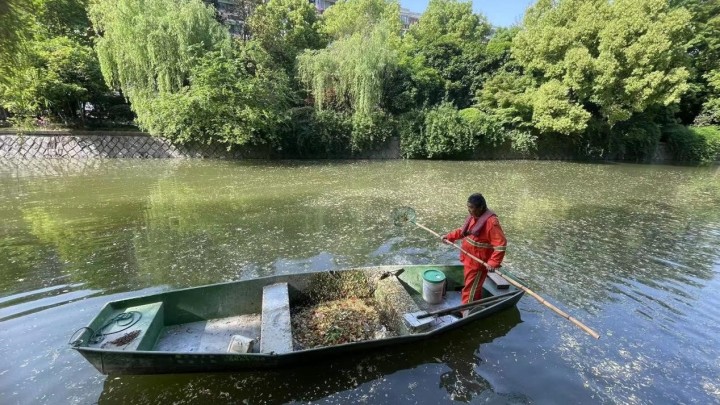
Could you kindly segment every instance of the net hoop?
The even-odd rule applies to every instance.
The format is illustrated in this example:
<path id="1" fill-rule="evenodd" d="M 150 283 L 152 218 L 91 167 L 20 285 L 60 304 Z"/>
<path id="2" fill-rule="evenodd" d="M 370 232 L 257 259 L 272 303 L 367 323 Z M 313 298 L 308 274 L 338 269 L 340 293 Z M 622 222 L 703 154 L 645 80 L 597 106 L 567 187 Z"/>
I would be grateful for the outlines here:
<path id="1" fill-rule="evenodd" d="M 395 226 L 403 226 L 409 222 L 414 222 L 416 217 L 416 213 L 414 209 L 410 207 L 404 206 L 393 209 L 390 216 Z"/>

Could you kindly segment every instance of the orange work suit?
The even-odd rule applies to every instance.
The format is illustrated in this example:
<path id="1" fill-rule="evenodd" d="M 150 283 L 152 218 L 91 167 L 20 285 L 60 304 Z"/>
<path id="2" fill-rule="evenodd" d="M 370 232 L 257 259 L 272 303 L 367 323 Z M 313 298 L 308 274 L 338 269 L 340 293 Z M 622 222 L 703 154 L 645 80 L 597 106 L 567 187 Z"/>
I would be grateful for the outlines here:
<path id="1" fill-rule="evenodd" d="M 478 218 L 469 215 L 463 228 L 459 228 L 447 234 L 446 238 L 450 243 L 463 238 L 462 249 L 484 261 L 493 268 L 499 268 L 505 255 L 507 241 L 496 215 L 490 211 Z M 482 298 L 483 284 L 487 276 L 488 269 L 482 264 L 461 252 L 460 259 L 464 266 L 464 285 L 462 291 L 462 303 L 465 304 Z M 478 220 L 484 221 L 484 224 L 478 224 Z"/>

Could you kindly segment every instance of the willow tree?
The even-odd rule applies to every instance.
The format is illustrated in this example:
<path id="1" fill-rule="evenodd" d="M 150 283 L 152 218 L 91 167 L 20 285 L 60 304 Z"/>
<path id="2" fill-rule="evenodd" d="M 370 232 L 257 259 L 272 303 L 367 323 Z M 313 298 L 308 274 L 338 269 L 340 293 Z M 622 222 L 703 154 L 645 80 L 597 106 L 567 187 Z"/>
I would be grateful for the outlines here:
<path id="1" fill-rule="evenodd" d="M 374 0 L 355 0 L 351 1 L 340 1 L 326 12 L 320 29 L 333 41 L 323 50 L 308 50 L 298 56 L 298 66 L 300 79 L 313 95 L 317 109 L 331 108 L 352 114 L 353 126 L 352 142 L 356 149 L 373 142 L 383 140 L 387 135 L 387 131 L 382 128 L 385 115 L 380 106 L 386 78 L 397 64 L 401 25 L 399 17 L 399 5 L 396 1 Z"/>
<path id="2" fill-rule="evenodd" d="M 30 36 L 31 28 L 28 22 L 32 9 L 31 4 L 23 0 L 2 0 L 0 3 L 0 84 L 6 83 L 8 75 L 11 71 L 12 66 L 17 63 L 17 54 L 21 48 L 23 42 L 26 37 Z"/>
<path id="3" fill-rule="evenodd" d="M 377 25 L 368 33 L 357 33 L 332 43 L 325 49 L 305 52 L 299 58 L 300 78 L 311 90 L 315 99 L 316 107 L 320 110 L 329 106 L 339 109 L 347 108 L 356 113 L 369 114 L 378 107 L 382 93 L 384 74 L 389 67 L 396 63 L 397 57 L 396 51 L 388 46 L 388 38 L 393 35 L 385 26 Z"/>
<path id="4" fill-rule="evenodd" d="M 214 19 L 214 10 L 199 0 L 99 0 L 91 4 L 90 17 L 99 36 L 96 47 L 103 75 L 109 86 L 121 89 L 134 105 L 135 97 L 151 97 L 153 93 L 177 91 L 186 84 L 190 71 L 196 60 L 206 52 L 230 47 L 229 32 Z M 143 111 L 137 111 L 139 117 Z"/>
<path id="5" fill-rule="evenodd" d="M 229 147 L 256 142 L 271 141 L 277 125 L 285 122 L 285 110 L 288 103 L 289 92 L 287 75 L 276 68 L 269 56 L 252 41 L 231 42 L 228 30 L 214 19 L 214 10 L 199 0 L 99 0 L 91 10 L 91 17 L 101 35 L 97 47 L 104 76 L 110 85 L 120 88 L 131 102 L 141 128 L 155 135 L 164 137 L 176 142 L 222 143 Z"/>

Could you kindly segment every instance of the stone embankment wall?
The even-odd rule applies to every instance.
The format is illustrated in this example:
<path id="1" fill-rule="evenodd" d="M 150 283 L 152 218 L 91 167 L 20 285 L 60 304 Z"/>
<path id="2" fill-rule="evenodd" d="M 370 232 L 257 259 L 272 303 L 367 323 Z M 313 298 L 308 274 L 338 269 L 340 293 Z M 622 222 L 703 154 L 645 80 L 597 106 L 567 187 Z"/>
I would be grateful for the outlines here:
<path id="1" fill-rule="evenodd" d="M 206 158 L 229 159 L 251 159 L 296 158 L 295 156 L 285 156 L 283 151 L 264 146 L 237 147 L 228 151 L 226 146 L 218 144 L 200 144 L 174 145 L 170 141 L 140 132 L 108 131 L 37 131 L 18 133 L 12 130 L 0 130 L 0 158 L 32 159 L 37 158 L 67 158 L 74 159 L 97 158 Z M 393 137 L 379 150 L 346 157 L 357 159 L 397 159 L 401 157 L 399 139 Z"/>
<path id="2" fill-rule="evenodd" d="M 22 133 L 0 129 L 0 158 L 18 158 L 22 159 L 45 158 L 67 158 L 74 159 L 97 158 L 206 158 L 229 159 L 255 159 L 294 158 L 294 156 L 284 156 L 283 151 L 275 150 L 265 146 L 256 146 L 237 148 L 228 151 L 225 145 L 211 144 L 175 145 L 164 139 L 150 136 L 141 132 L 105 131 L 37 131 Z M 508 147 L 502 147 L 487 151 L 480 149 L 472 157 L 480 160 L 489 159 L 498 159 L 508 160 L 515 159 L 570 160 L 576 159 L 576 153 L 566 146 L 550 145 L 542 145 L 543 153 L 532 156 L 522 155 Z M 401 159 L 399 138 L 392 138 L 379 150 L 346 157 L 358 159 Z M 664 143 L 660 143 L 649 163 L 672 163 L 672 157 Z"/>
<path id="3" fill-rule="evenodd" d="M 70 132 L 46 131 L 42 132 L 38 131 L 22 133 L 17 133 L 13 131 L 0 131 L 0 158 L 141 158 L 217 158 L 230 159 L 253 158 L 267 158 L 269 153 L 259 148 L 250 149 L 246 148 L 228 151 L 225 146 L 217 144 L 205 145 L 175 145 L 164 139 L 150 136 L 144 133 L 136 132 L 101 132 L 97 131 L 89 132 L 74 131 Z"/>

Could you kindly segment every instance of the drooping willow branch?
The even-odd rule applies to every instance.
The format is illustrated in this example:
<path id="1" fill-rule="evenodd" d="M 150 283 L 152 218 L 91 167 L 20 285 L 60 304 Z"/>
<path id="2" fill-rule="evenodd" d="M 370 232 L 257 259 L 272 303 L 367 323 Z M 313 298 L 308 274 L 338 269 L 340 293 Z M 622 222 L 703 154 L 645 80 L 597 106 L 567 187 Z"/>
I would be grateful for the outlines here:
<path id="1" fill-rule="evenodd" d="M 380 102 L 385 74 L 389 68 L 397 63 L 398 56 L 395 46 L 395 34 L 385 23 L 379 23 L 362 32 L 356 32 L 346 37 L 336 40 L 325 49 L 305 52 L 298 57 L 300 79 L 313 94 L 316 106 L 319 110 L 332 105 L 349 105 L 354 113 L 369 114 Z"/>

